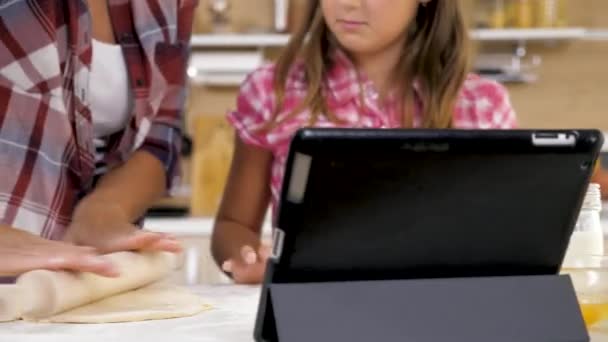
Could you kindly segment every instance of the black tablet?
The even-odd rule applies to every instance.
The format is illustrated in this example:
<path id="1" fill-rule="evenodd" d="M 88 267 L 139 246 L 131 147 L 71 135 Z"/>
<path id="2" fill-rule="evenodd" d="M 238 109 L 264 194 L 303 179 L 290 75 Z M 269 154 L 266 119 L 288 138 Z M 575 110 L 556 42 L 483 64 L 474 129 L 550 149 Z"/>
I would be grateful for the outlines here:
<path id="1" fill-rule="evenodd" d="M 295 135 L 290 149 L 275 230 L 274 259 L 270 261 L 266 282 L 283 283 L 450 277 L 553 274 L 558 272 L 582 203 L 593 168 L 603 142 L 602 133 L 593 130 L 540 131 L 536 130 L 419 130 L 303 129 Z"/>

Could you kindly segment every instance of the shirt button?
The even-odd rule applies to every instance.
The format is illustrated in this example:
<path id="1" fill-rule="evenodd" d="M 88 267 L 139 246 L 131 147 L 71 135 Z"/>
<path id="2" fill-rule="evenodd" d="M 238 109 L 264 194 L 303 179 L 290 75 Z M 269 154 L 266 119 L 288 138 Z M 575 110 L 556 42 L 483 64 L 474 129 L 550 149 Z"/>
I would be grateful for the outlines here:
<path id="1" fill-rule="evenodd" d="M 120 39 L 121 43 L 126 44 L 128 44 L 132 42 L 133 40 L 133 35 L 129 33 L 123 33 Z"/>
<path id="2" fill-rule="evenodd" d="M 372 84 L 367 83 L 364 88 L 365 90 L 365 95 L 369 98 L 374 101 L 377 101 L 379 98 L 379 94 L 378 92 Z"/>

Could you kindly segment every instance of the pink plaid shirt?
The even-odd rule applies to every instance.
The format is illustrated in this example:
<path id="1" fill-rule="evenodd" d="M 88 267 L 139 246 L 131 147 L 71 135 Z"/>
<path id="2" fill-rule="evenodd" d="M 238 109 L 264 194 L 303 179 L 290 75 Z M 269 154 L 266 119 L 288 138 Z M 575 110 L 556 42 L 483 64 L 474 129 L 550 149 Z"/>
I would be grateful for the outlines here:
<path id="1" fill-rule="evenodd" d="M 297 130 L 308 125 L 310 112 L 305 110 L 288 120 L 281 120 L 281 124 L 268 131 L 264 129 L 272 118 L 276 108 L 276 98 L 273 91 L 273 81 L 275 73 L 275 65 L 269 64 L 253 72 L 242 85 L 237 100 L 237 109 L 228 114 L 228 120 L 235 128 L 242 141 L 248 144 L 271 151 L 273 156 L 271 180 L 272 208 L 276 210 L 281 188 L 290 141 Z M 339 52 L 334 55 L 333 65 L 327 76 L 327 102 L 329 109 L 340 119 L 347 123 L 339 125 L 321 116 L 314 126 L 321 127 L 384 128 L 401 128 L 400 114 L 395 104 L 384 105 L 380 103 L 378 94 L 371 82 L 358 74 L 357 70 L 345 54 Z M 469 75 L 462 87 L 454 109 L 453 127 L 464 129 L 507 129 L 516 127 L 516 117 L 505 88 L 496 82 L 473 75 Z M 285 102 L 278 112 L 279 120 L 292 112 L 303 100 L 306 94 L 306 85 L 302 63 L 293 67 L 287 80 Z M 422 120 L 422 112 L 419 105 L 414 117 L 414 127 L 420 127 Z M 414 85 L 417 94 L 420 90 Z M 363 96 L 359 95 L 363 88 Z"/>
<path id="2" fill-rule="evenodd" d="M 86 0 L 24 0 L 0 2 L 0 223 L 29 231 L 53 239 L 60 238 L 71 219 L 73 210 L 78 200 L 92 190 L 95 151 L 91 118 L 88 105 L 89 81 L 92 51 L 91 23 Z M 193 13 L 198 0 L 109 0 L 109 11 L 117 41 L 122 47 L 134 96 L 131 120 L 123 131 L 109 137 L 105 161 L 111 168 L 122 164 L 137 150 L 148 151 L 162 161 L 170 181 L 176 175 L 181 133 L 181 118 L 185 97 L 185 70 L 187 65 Z"/>

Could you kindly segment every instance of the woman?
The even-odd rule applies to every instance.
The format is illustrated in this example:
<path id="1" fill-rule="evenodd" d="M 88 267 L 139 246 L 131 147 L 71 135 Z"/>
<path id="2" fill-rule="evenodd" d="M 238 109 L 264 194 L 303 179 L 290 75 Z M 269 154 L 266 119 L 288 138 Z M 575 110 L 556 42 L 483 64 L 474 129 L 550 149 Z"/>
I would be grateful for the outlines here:
<path id="1" fill-rule="evenodd" d="M 0 274 L 19 273 L 39 267 L 90 270 L 107 275 L 112 273 L 109 265 L 99 268 L 67 262 L 76 255 L 84 255 L 99 263 L 96 254 L 125 250 L 153 250 L 178 251 L 180 246 L 172 237 L 139 230 L 135 223 L 142 217 L 150 205 L 167 192 L 177 174 L 177 162 L 181 135 L 180 126 L 185 94 L 185 75 L 195 0 L 86 0 L 52 1 L 34 0 L 0 2 L 0 174 L 0 242 Z M 31 262 L 24 256 L 11 265 L 8 258 L 16 252 L 7 246 L 19 246 L 20 250 L 30 249 Z M 41 242 L 36 236 L 94 247 L 86 250 L 58 242 Z M 64 261 L 49 265 L 51 255 L 62 256 Z"/>

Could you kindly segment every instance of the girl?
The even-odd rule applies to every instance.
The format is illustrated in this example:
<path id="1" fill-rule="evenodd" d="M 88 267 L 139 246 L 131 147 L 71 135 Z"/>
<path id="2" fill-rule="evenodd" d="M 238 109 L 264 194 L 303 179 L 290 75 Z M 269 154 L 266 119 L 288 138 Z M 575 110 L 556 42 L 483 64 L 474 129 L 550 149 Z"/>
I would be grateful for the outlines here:
<path id="1" fill-rule="evenodd" d="M 195 0 L 80 0 L 58 1 L 31 0 L 27 1 L 0 1 L 0 175 L 0 275 L 15 275 L 35 268 L 70 269 L 96 272 L 113 276 L 112 267 L 96 254 L 125 250 L 147 250 L 180 251 L 179 243 L 171 237 L 141 230 L 134 224 L 158 198 L 165 194 L 176 174 L 181 134 L 180 126 L 185 94 L 185 77 Z M 78 248 L 68 243 L 94 247 Z M 39 237 L 51 240 L 64 240 L 70 243 L 43 240 Z"/>
<path id="2" fill-rule="evenodd" d="M 216 262 L 239 283 L 260 283 L 263 277 L 268 248 L 260 245 L 260 229 L 269 202 L 276 208 L 290 140 L 296 130 L 304 126 L 368 128 L 513 128 L 517 122 L 505 89 L 496 83 L 467 73 L 469 59 L 468 36 L 458 0 L 319 0 L 311 1 L 308 20 L 293 37 L 278 62 L 253 72 L 243 84 L 237 100 L 237 109 L 227 117 L 238 133 L 231 170 L 213 234 L 212 251 Z"/>

